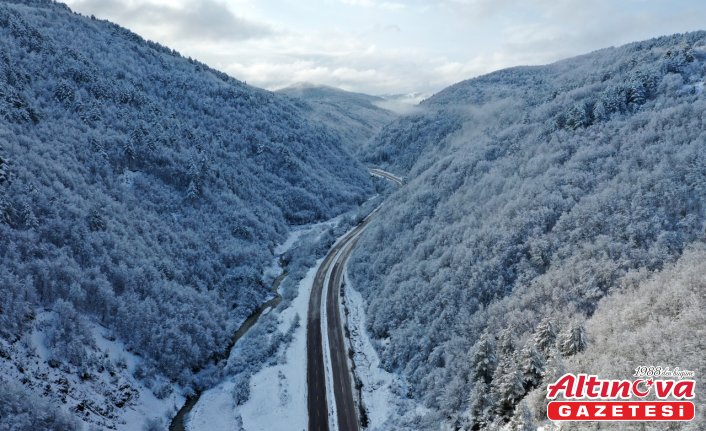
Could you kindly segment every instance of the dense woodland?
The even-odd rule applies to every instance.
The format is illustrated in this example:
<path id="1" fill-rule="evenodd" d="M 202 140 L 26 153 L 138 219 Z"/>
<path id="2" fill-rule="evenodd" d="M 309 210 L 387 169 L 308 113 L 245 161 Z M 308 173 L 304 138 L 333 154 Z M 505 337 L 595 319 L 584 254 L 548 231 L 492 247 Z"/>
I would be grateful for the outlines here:
<path id="1" fill-rule="evenodd" d="M 383 127 L 397 117 L 395 113 L 384 108 L 385 99 L 375 96 L 345 91 L 331 87 L 303 84 L 299 84 L 279 90 L 278 93 L 305 101 L 311 106 L 309 120 L 316 123 L 322 123 L 333 129 L 340 135 L 343 146 L 350 153 L 360 158 L 365 156 L 372 151 L 372 145 L 378 145 L 374 139 Z"/>
<path id="2" fill-rule="evenodd" d="M 595 373 L 622 370 L 660 360 L 703 374 L 703 336 L 666 337 L 653 342 L 673 350 L 672 356 L 621 354 L 615 346 L 631 328 L 637 332 L 650 318 L 636 319 L 611 335 L 596 321 L 593 333 L 586 331 L 586 322 L 602 303 L 602 312 L 629 308 L 632 295 L 617 294 L 628 279 L 643 279 L 678 258 L 687 246 L 704 240 L 706 191 L 706 101 L 702 93 L 706 68 L 706 33 L 699 32 L 660 38 L 599 51 L 546 66 L 511 68 L 455 84 L 422 103 L 419 111 L 384 127 L 366 160 L 408 177 L 408 184 L 392 195 L 358 243 L 348 271 L 367 302 L 368 326 L 386 369 L 405 378 L 396 391 L 432 409 L 424 417 L 405 411 L 389 421 L 389 428 L 436 429 L 439 420 L 466 429 L 498 429 L 510 422 L 512 429 L 529 429 L 547 417 L 544 409 L 522 400 L 536 388 L 541 388 L 585 350 L 581 366 Z M 694 320 L 683 331 L 703 330 L 703 321 Z M 703 308 L 703 289 L 692 297 Z M 664 286 L 679 295 L 677 284 Z M 703 416 L 692 426 L 703 428 Z"/>
<path id="3" fill-rule="evenodd" d="M 98 361 L 83 349 L 92 343 L 85 326 L 88 321 L 100 323 L 145 359 L 146 376 L 157 372 L 184 386 L 195 384 L 191 376 L 223 348 L 236 327 L 271 293 L 262 279 L 264 268 L 272 264 L 274 246 L 284 240 L 291 226 L 328 219 L 363 202 L 373 190 L 367 171 L 344 150 L 338 132 L 308 120 L 312 108 L 303 102 L 252 87 L 110 23 L 75 14 L 59 3 L 27 1 L 0 3 L 0 287 L 0 337 L 5 348 L 26 339 L 35 327 L 34 314 L 43 309 L 56 311 L 55 325 L 44 330 L 53 358 L 73 370 L 92 371 Z M 25 399 L 13 392 L 2 396 Z"/>
<path id="4" fill-rule="evenodd" d="M 211 365 L 239 324 L 271 294 L 265 274 L 273 262 L 275 248 L 294 226 L 331 218 L 362 203 L 375 191 L 360 159 L 407 177 L 400 190 L 376 186 L 388 196 L 379 216 L 360 238 L 347 271 L 367 302 L 368 329 L 385 368 L 400 377 L 393 391 L 427 407 L 391 414 L 385 429 L 438 429 L 440 423 L 468 430 L 533 430 L 545 417 L 543 387 L 566 370 L 596 372 L 625 379 L 637 365 L 663 364 L 704 373 L 704 237 L 706 230 L 706 102 L 703 91 L 706 68 L 706 32 L 675 35 L 608 49 L 545 66 L 506 69 L 450 86 L 399 119 L 377 106 L 377 98 L 318 87 L 301 87 L 276 93 L 256 89 L 111 23 L 72 13 L 66 6 L 46 0 L 0 2 L 0 290 L 0 367 L 10 364 L 24 374 L 24 359 L 15 355 L 31 350 L 40 332 L 52 369 L 89 381 L 118 367 L 97 354 L 92 329 L 99 325 L 142 359 L 137 378 L 153 381 L 154 393 L 167 393 L 178 383 L 187 391 L 218 379 Z M 81 425 L 38 387 L 0 377 L 0 429 L 74 429 Z M 285 360 L 276 354 L 298 323 L 278 333 L 275 317 L 266 317 L 238 347 L 227 369 L 237 375 L 236 402 L 247 399 L 249 377 L 263 362 Z M 296 295 L 297 281 L 352 220 L 345 219 L 336 229 L 300 243 L 283 257 L 291 274 L 282 284 L 283 307 Z M 695 422 L 673 429 L 696 430 L 706 427 L 702 411 Z M 623 424 L 620 429 L 662 429 Z"/>

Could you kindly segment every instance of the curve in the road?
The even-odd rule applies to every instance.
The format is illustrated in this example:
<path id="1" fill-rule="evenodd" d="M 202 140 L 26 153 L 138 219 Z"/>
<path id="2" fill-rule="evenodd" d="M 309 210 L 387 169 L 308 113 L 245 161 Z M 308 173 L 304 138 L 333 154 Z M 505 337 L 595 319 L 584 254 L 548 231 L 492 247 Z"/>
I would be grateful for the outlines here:
<path id="1" fill-rule="evenodd" d="M 398 187 L 403 185 L 404 181 L 403 179 L 383 170 L 375 168 L 370 168 L 369 171 L 371 175 L 375 176 L 382 177 L 390 181 L 395 183 Z"/>

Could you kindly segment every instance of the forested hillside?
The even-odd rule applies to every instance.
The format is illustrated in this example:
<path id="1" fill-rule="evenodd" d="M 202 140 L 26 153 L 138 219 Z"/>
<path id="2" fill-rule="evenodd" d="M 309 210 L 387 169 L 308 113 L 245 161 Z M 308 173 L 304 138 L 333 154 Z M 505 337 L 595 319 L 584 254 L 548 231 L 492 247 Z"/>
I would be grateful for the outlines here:
<path id="1" fill-rule="evenodd" d="M 391 111 L 378 106 L 384 102 L 382 98 L 365 94 L 350 92 L 330 87 L 305 84 L 300 84 L 279 90 L 277 92 L 294 98 L 304 100 L 311 108 L 309 118 L 313 122 L 326 124 L 340 135 L 344 147 L 352 154 L 363 157 L 373 151 L 371 147 L 373 137 L 377 135 L 384 126 L 394 120 L 398 116 Z"/>
<path id="2" fill-rule="evenodd" d="M 192 375 L 224 348 L 236 325 L 270 294 L 261 278 L 265 267 L 271 265 L 274 246 L 285 238 L 290 226 L 330 218 L 362 202 L 372 190 L 367 172 L 345 152 L 336 133 L 309 120 L 310 107 L 286 97 L 252 87 L 110 23 L 77 15 L 59 3 L 26 0 L 0 3 L 0 290 L 0 360 L 22 365 L 20 344 L 29 347 L 39 310 L 53 311 L 42 327 L 53 366 L 72 374 L 102 372 L 104 361 L 86 349 L 94 345 L 87 322 L 99 323 L 144 360 L 143 375 L 162 375 L 183 385 L 193 385 Z M 28 398 L 18 392 L 15 401 Z"/>
<path id="3" fill-rule="evenodd" d="M 439 421 L 474 429 L 498 429 L 510 420 L 513 428 L 525 430 L 546 418 L 546 411 L 529 402 L 515 408 L 534 388 L 543 388 L 580 351 L 587 351 L 582 368 L 600 374 L 606 361 L 617 362 L 611 372 L 649 363 L 657 357 L 632 354 L 625 365 L 615 347 L 607 347 L 605 340 L 586 337 L 584 323 L 605 296 L 603 310 L 624 308 L 631 295 L 615 295 L 629 278 L 635 284 L 679 257 L 688 245 L 704 240 L 706 189 L 706 101 L 703 95 L 706 54 L 706 33 L 699 32 L 660 38 L 608 49 L 545 66 L 510 68 L 456 84 L 423 102 L 419 111 L 384 128 L 367 160 L 407 176 L 408 183 L 389 198 L 377 218 L 359 240 L 348 271 L 367 302 L 368 327 L 386 369 L 402 376 L 405 383 L 396 390 L 431 407 L 430 413 L 401 412 L 389 421 L 390 428 L 437 429 Z M 660 339 L 674 352 L 669 365 L 703 372 L 704 345 L 695 337 Z M 702 415 L 693 429 L 704 428 Z M 652 301 L 641 306 L 656 307 Z"/>

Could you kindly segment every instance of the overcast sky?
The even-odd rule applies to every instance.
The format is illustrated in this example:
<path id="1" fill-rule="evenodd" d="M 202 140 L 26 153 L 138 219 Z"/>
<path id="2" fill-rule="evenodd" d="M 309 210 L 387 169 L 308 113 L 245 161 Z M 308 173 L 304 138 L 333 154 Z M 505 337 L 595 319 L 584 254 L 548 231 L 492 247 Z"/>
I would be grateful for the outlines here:
<path id="1" fill-rule="evenodd" d="M 330 85 L 350 90 L 374 94 L 421 93 L 427 95 L 455 82 L 505 67 L 524 64 L 540 64 L 606 47 L 666 34 L 703 29 L 706 16 L 706 1 L 594 0 L 439 0 L 435 1 L 413 0 L 67 0 L 75 11 L 115 21 L 149 39 L 157 41 L 254 85 L 274 89 L 300 82 Z"/>

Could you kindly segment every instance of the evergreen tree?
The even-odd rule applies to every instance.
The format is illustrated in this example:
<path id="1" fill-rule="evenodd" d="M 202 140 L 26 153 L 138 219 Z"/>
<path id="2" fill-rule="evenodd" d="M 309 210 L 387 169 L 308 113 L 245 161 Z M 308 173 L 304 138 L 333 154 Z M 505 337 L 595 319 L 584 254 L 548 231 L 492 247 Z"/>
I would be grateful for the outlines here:
<path id="1" fill-rule="evenodd" d="M 9 170 L 7 161 L 1 156 L 0 157 L 0 186 L 6 185 L 9 181 Z"/>
<path id="2" fill-rule="evenodd" d="M 494 338 L 486 332 L 481 335 L 479 340 L 475 345 L 473 351 L 474 352 L 471 360 L 472 368 L 472 375 L 473 381 L 489 384 L 492 380 L 497 363 L 497 358 L 495 354 Z"/>
<path id="3" fill-rule="evenodd" d="M 503 373 L 496 373 L 497 377 L 493 382 L 493 391 L 496 397 L 495 402 L 495 409 L 498 414 L 505 417 L 509 416 L 512 412 L 515 406 L 524 396 L 526 392 L 525 387 L 525 381 L 522 372 L 518 369 L 508 364 L 508 366 L 502 368 Z"/>
<path id="4" fill-rule="evenodd" d="M 570 356 L 575 354 L 584 350 L 586 346 L 586 335 L 583 326 L 577 322 L 574 322 L 565 333 L 562 334 L 559 347 L 561 352 L 564 356 Z"/>
<path id="5" fill-rule="evenodd" d="M 553 347 L 555 346 L 556 342 L 556 334 L 553 323 L 550 317 L 546 317 L 541 321 L 536 330 L 534 337 L 534 341 L 536 345 L 540 350 L 546 354 L 548 354 Z"/>
<path id="6" fill-rule="evenodd" d="M 594 121 L 598 122 L 603 121 L 608 118 L 609 114 L 604 102 L 600 99 L 594 106 L 593 110 L 593 114 Z"/>
<path id="7" fill-rule="evenodd" d="M 475 382 L 475 384 L 469 395 L 468 402 L 468 421 L 471 425 L 471 429 L 478 430 L 489 420 L 490 414 L 490 408 L 493 404 L 493 397 L 487 384 L 482 381 Z"/>
<path id="8" fill-rule="evenodd" d="M 509 328 L 505 328 L 500 334 L 498 341 L 498 352 L 501 357 L 508 357 L 514 355 L 516 352 L 516 346 L 514 341 L 512 332 Z"/>
<path id="9" fill-rule="evenodd" d="M 543 356 L 532 343 L 528 342 L 524 349 L 520 352 L 520 364 L 522 368 L 523 376 L 526 390 L 530 390 L 540 385 L 544 373 L 545 365 L 545 359 Z"/>
<path id="10" fill-rule="evenodd" d="M 186 197 L 187 199 L 192 201 L 197 199 L 199 195 L 199 190 L 196 181 L 192 180 L 191 180 L 188 185 L 186 193 Z"/>
<path id="11" fill-rule="evenodd" d="M 6 191 L 7 187 L 9 184 L 9 171 L 7 163 L 0 155 L 0 223 L 7 222 L 9 221 L 9 217 L 8 210 L 9 204 Z"/>
<path id="12" fill-rule="evenodd" d="M 127 139 L 124 141 L 123 150 L 123 154 L 129 164 L 135 160 L 136 154 L 136 149 L 135 147 L 132 139 Z"/>

